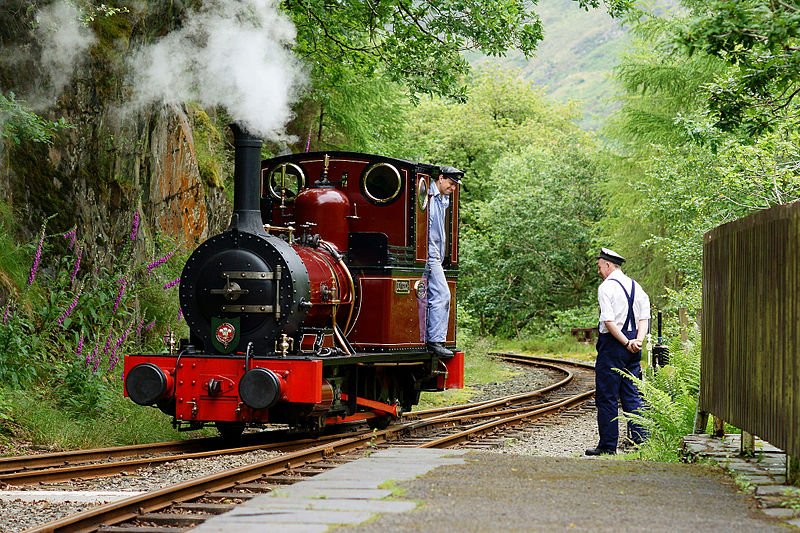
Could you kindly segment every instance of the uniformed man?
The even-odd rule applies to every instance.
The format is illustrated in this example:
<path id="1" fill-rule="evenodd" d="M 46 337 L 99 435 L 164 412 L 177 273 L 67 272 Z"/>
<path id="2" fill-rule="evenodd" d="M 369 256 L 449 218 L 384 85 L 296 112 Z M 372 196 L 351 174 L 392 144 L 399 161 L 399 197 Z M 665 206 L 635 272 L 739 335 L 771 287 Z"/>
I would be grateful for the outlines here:
<path id="1" fill-rule="evenodd" d="M 642 406 L 641 395 L 630 379 L 624 378 L 616 369 L 641 378 L 641 347 L 649 328 L 650 312 L 649 297 L 638 283 L 624 274 L 621 267 L 625 259 L 613 250 L 602 248 L 597 258 L 598 272 L 603 280 L 598 289 L 598 299 L 600 308 L 599 335 L 597 343 L 596 378 L 596 403 L 599 434 L 600 438 L 597 447 L 586 450 L 586 455 L 616 454 L 618 442 L 618 399 L 621 403 L 625 413 L 636 413 Z M 629 421 L 628 429 L 634 443 L 640 443 L 646 436 L 645 429 Z"/>
<path id="2" fill-rule="evenodd" d="M 463 172 L 453 167 L 446 166 L 440 168 L 439 176 L 429 189 L 428 216 L 428 255 L 426 264 L 427 286 L 426 343 L 430 352 L 444 358 L 453 357 L 453 352 L 444 346 L 448 326 L 451 296 L 443 268 L 447 242 L 445 222 L 447 209 L 450 203 L 450 196 L 461 183 Z"/>

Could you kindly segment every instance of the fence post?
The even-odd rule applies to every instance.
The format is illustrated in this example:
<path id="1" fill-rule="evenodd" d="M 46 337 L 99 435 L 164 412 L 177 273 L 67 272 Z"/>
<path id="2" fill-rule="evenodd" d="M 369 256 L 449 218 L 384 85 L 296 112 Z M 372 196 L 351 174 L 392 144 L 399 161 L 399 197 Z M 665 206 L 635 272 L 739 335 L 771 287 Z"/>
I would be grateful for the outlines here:
<path id="1" fill-rule="evenodd" d="M 724 420 L 714 415 L 713 420 L 714 418 L 713 427 L 714 425 L 713 434 L 714 436 L 720 438 L 724 436 Z"/>
<path id="2" fill-rule="evenodd" d="M 798 485 L 798 482 L 800 482 L 800 460 L 794 457 L 787 453 L 786 456 L 786 480 L 788 484 L 794 485 Z"/>
<path id="3" fill-rule="evenodd" d="M 695 416 L 693 432 L 695 434 L 700 434 L 704 433 L 707 427 L 708 421 L 709 413 L 701 410 L 698 405 Z"/>
<path id="4" fill-rule="evenodd" d="M 746 456 L 752 457 L 755 453 L 755 436 L 751 433 L 742 430 L 741 434 L 740 447 L 740 454 Z"/>

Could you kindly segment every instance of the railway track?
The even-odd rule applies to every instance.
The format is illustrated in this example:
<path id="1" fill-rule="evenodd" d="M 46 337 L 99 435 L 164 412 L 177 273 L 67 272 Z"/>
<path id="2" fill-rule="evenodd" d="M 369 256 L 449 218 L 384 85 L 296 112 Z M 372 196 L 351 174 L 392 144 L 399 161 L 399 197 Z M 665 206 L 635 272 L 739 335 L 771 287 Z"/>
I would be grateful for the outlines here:
<path id="1" fill-rule="evenodd" d="M 18 487 L 44 483 L 62 482 L 77 478 L 86 479 L 109 476 L 142 468 L 182 460 L 242 454 L 254 451 L 269 451 L 290 452 L 310 445 L 342 438 L 336 435 L 283 440 L 274 436 L 255 434 L 244 440 L 255 442 L 244 446 L 228 446 L 220 438 L 208 438 L 87 450 L 81 450 L 30 456 L 13 457 L 0 459 L 0 484 Z M 282 439 L 288 439 L 284 432 Z"/>
<path id="2" fill-rule="evenodd" d="M 594 378 L 592 366 L 546 359 L 505 354 L 496 354 L 504 360 L 522 365 L 534 365 L 549 369 L 561 376 L 557 382 L 537 390 L 486 401 L 410 413 L 397 424 L 381 431 L 365 431 L 344 437 L 330 436 L 319 439 L 292 443 L 293 449 L 281 449 L 281 455 L 263 461 L 179 483 L 175 485 L 99 506 L 29 530 L 35 532 L 101 531 L 111 533 L 144 533 L 185 531 L 215 514 L 225 512 L 260 493 L 269 492 L 276 486 L 294 482 L 362 456 L 363 450 L 381 446 L 402 446 L 428 448 L 451 448 L 493 437 L 505 429 L 533 422 L 556 412 L 582 404 L 593 395 Z M 271 443 L 277 450 L 284 443 Z"/>

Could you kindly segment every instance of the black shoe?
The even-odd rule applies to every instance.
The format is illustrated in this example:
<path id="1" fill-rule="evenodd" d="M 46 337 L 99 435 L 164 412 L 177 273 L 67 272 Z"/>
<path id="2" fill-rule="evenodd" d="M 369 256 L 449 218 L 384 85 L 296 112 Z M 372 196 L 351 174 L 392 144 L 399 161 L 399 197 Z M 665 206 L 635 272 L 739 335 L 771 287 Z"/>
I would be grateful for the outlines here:
<path id="1" fill-rule="evenodd" d="M 616 450 L 613 450 L 601 448 L 590 448 L 585 451 L 585 455 L 588 456 L 613 455 L 616 454 Z"/>
<path id="2" fill-rule="evenodd" d="M 443 342 L 428 342 L 427 347 L 430 352 L 435 355 L 442 358 L 452 358 L 454 354 L 451 350 L 445 348 Z"/>

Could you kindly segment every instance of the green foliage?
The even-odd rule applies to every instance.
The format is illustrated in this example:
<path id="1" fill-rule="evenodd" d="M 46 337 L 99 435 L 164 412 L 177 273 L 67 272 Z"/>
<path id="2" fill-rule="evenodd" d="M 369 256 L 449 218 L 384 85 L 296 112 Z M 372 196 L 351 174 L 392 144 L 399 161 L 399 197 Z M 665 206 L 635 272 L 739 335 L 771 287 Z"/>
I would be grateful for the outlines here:
<path id="1" fill-rule="evenodd" d="M 406 120 L 405 116 L 409 107 L 408 98 L 399 84 L 382 78 L 364 78 L 349 70 L 342 69 L 335 84 L 330 86 L 323 82 L 313 88 L 300 107 L 302 114 L 293 126 L 304 131 L 298 149 L 323 150 L 327 148 L 380 153 L 387 153 L 386 143 L 391 143 L 400 127 Z"/>
<path id="2" fill-rule="evenodd" d="M 469 100 L 465 103 L 439 99 L 424 100 L 410 113 L 407 127 L 398 138 L 393 155 L 413 160 L 429 161 L 453 165 L 465 171 L 469 192 L 464 195 L 468 222 L 472 201 L 486 199 L 494 194 L 503 177 L 494 175 L 493 167 L 504 154 L 512 153 L 531 145 L 552 146 L 571 133 L 579 133 L 572 121 L 576 115 L 573 108 L 553 105 L 545 100 L 542 89 L 523 79 L 519 71 L 487 68 L 478 70 L 471 80 L 468 88 Z"/>
<path id="3" fill-rule="evenodd" d="M 331 88 L 346 70 L 353 73 L 352 78 L 372 78 L 377 72 L 385 73 L 390 79 L 407 85 L 412 96 L 419 94 L 434 94 L 463 98 L 463 85 L 461 80 L 469 68 L 461 53 L 466 50 L 479 50 L 490 55 L 497 55 L 513 47 L 529 55 L 541 38 L 541 22 L 525 3 L 519 0 L 447 0 L 433 3 L 426 1 L 413 4 L 399 0 L 370 4 L 355 2 L 340 2 L 335 9 L 329 9 L 324 0 L 303 0 L 295 2 L 284 2 L 283 7 L 292 18 L 298 30 L 296 52 L 313 65 L 313 77 Z"/>
<path id="4" fill-rule="evenodd" d="M 677 341 L 670 345 L 670 363 L 656 372 L 651 368 L 644 369 L 643 380 L 636 379 L 627 374 L 622 374 L 627 379 L 633 381 L 644 397 L 645 408 L 638 414 L 630 414 L 626 416 L 647 429 L 649 436 L 637 452 L 644 458 L 668 462 L 676 462 L 680 460 L 680 448 L 681 440 L 684 436 L 693 432 L 700 382 L 700 351 L 699 332 L 692 330 L 690 334 L 690 341 L 687 348 L 682 347 Z"/>
<path id="5" fill-rule="evenodd" d="M 17 99 L 13 92 L 4 93 L 0 92 L 0 138 L 17 146 L 25 140 L 41 143 L 51 144 L 56 133 L 64 129 L 73 127 L 62 117 L 56 121 L 48 121 L 27 108 L 25 103 Z"/>
<path id="6" fill-rule="evenodd" d="M 173 252 L 161 255 L 174 244 L 168 242 L 151 245 L 155 260 L 141 265 L 134 260 L 133 243 L 141 237 L 136 214 L 130 236 L 123 247 L 114 254 L 117 260 L 110 266 L 89 266 L 76 227 L 65 233 L 47 234 L 45 224 L 34 248 L 27 285 L 11 299 L 7 299 L 7 311 L 0 326 L 0 379 L 11 387 L 36 390 L 35 397 L 50 389 L 48 400 L 55 409 L 62 409 L 78 418 L 94 418 L 121 394 L 120 363 L 124 351 L 153 349 L 161 346 L 161 333 L 174 327 L 178 320 L 177 288 L 164 288 L 176 275 L 178 259 L 172 259 Z M 58 250 L 67 247 L 68 252 L 62 255 Z"/>
<path id="7" fill-rule="evenodd" d="M 718 77 L 707 89 L 707 106 L 718 128 L 729 131 L 742 131 L 749 135 L 761 133 L 785 122 L 797 123 L 798 109 L 795 99 L 800 90 L 800 8 L 796 3 L 779 1 L 745 0 L 734 2 L 723 0 L 685 0 L 684 4 L 691 10 L 685 22 L 676 28 L 677 41 L 686 46 L 688 54 L 703 53 L 717 57 L 730 66 L 725 76 Z"/>
<path id="8" fill-rule="evenodd" d="M 226 189 L 223 180 L 223 171 L 230 166 L 224 150 L 224 125 L 217 122 L 206 111 L 196 104 L 187 105 L 192 122 L 192 129 L 195 152 L 200 176 L 207 187 Z"/>
<path id="9" fill-rule="evenodd" d="M 497 163 L 495 173 L 505 178 L 494 197 L 478 206 L 474 226 L 464 233 L 464 285 L 466 289 L 465 304 L 481 316 L 482 331 L 493 333 L 518 333 L 534 318 L 549 318 L 554 310 L 569 308 L 589 301 L 594 292 L 595 279 L 592 259 L 586 253 L 591 247 L 591 230 L 601 214 L 599 198 L 594 192 L 603 171 L 587 156 L 592 148 L 570 139 L 551 152 L 536 146 L 530 146 L 518 155 L 511 155 Z"/>
<path id="10" fill-rule="evenodd" d="M 17 227 L 14 220 L 13 212 L 8 204 L 0 202 L 0 293 L 7 302 L 10 296 L 16 295 L 24 285 L 29 265 L 30 254 L 24 247 L 20 245 L 14 237 Z"/>

